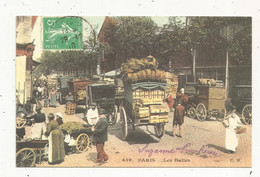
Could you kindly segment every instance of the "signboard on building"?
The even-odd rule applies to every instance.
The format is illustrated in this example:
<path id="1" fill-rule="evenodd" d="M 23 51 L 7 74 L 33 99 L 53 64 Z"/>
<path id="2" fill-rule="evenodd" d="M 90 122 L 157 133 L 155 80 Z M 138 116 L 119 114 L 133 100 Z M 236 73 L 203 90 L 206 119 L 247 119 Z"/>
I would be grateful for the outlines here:
<path id="1" fill-rule="evenodd" d="M 71 50 L 82 49 L 82 20 L 81 18 L 73 17 L 46 17 L 44 18 L 43 19 L 43 49 L 46 50 Z"/>

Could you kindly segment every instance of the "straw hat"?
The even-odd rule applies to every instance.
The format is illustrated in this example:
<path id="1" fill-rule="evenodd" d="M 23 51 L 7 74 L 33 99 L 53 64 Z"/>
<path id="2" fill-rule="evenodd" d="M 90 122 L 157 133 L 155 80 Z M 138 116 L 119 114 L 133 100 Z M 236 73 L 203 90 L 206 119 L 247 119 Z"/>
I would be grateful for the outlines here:
<path id="1" fill-rule="evenodd" d="M 62 114 L 59 112 L 55 114 L 57 115 L 57 116 L 61 118 L 63 118 Z"/>

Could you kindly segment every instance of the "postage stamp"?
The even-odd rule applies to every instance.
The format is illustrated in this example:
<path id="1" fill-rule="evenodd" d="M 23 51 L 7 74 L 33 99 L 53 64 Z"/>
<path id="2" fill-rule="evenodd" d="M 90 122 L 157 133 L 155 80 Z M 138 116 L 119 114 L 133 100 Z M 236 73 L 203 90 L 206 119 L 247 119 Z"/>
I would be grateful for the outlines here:
<path id="1" fill-rule="evenodd" d="M 60 17 L 47 17 L 43 18 L 43 49 L 48 50 L 55 49 L 55 50 L 59 49 L 63 50 L 67 50 L 74 49 L 72 50 L 78 49 L 82 49 L 82 21 L 80 18 Z"/>

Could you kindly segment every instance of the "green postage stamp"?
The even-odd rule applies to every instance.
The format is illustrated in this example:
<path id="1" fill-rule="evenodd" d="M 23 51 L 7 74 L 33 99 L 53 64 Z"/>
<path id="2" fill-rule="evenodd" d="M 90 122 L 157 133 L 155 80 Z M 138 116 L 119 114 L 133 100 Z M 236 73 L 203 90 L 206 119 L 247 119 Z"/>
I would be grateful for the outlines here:
<path id="1" fill-rule="evenodd" d="M 48 50 L 53 50 L 51 49 L 58 50 L 56 49 L 65 50 L 69 50 L 82 49 L 82 19 L 78 18 L 68 17 L 47 17 L 43 18 L 43 49 Z"/>

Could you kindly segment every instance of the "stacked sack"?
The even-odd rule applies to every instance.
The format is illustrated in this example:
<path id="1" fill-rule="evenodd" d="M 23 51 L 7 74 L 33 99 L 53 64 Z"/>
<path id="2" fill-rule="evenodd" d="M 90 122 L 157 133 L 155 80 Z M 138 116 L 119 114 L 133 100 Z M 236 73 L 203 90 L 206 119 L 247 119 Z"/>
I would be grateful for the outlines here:
<path id="1" fill-rule="evenodd" d="M 165 82 L 166 76 L 165 72 L 157 69 L 158 67 L 158 63 L 154 57 L 150 56 L 148 56 L 148 57 L 140 59 L 132 58 L 127 61 L 127 62 L 122 64 L 121 68 L 121 72 L 122 72 L 124 76 L 124 80 L 136 82 L 136 81 L 147 80 L 157 80 L 159 81 L 164 80 Z"/>

